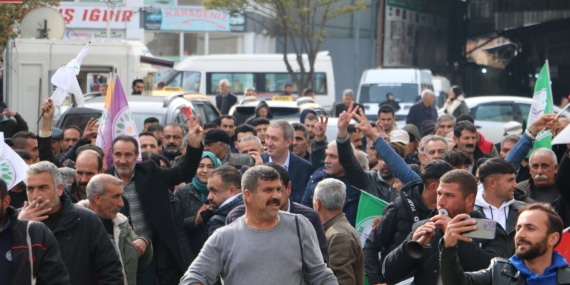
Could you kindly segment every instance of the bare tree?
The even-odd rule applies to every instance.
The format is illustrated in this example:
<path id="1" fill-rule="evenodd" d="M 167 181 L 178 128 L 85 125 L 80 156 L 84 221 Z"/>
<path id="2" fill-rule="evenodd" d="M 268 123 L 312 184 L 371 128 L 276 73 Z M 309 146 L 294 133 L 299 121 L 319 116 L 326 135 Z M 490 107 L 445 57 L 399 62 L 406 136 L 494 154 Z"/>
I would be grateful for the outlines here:
<path id="1" fill-rule="evenodd" d="M 365 2 L 360 0 L 353 1 L 341 0 L 206 0 L 202 3 L 206 8 L 211 9 L 227 10 L 233 13 L 242 13 L 250 20 L 262 26 L 268 33 L 276 38 L 283 49 L 283 59 L 293 82 L 297 87 L 299 92 L 312 85 L 314 76 L 314 66 L 320 46 L 325 37 L 325 26 L 328 20 L 365 8 Z M 295 55 L 295 59 L 299 66 L 299 72 L 294 72 L 288 57 L 290 47 Z M 304 56 L 309 64 L 305 66 Z"/>

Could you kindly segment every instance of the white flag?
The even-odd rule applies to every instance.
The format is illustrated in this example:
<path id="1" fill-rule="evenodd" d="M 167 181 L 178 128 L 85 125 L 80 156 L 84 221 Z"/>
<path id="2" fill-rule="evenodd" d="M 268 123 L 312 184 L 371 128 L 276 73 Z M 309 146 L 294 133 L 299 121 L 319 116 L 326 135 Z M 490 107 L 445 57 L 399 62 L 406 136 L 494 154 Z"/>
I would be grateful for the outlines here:
<path id="1" fill-rule="evenodd" d="M 26 175 L 26 171 L 28 167 L 22 158 L 9 146 L 4 142 L 4 133 L 0 131 L 0 176 L 6 183 L 8 187 L 6 188 L 10 189 L 25 179 Z"/>
<path id="2" fill-rule="evenodd" d="M 570 143 L 570 125 L 567 125 L 563 130 L 559 132 L 557 136 L 552 140 L 552 145 L 559 144 L 566 144 Z"/>
<path id="3" fill-rule="evenodd" d="M 60 106 L 63 102 L 68 93 L 73 93 L 78 107 L 83 107 L 84 103 L 83 94 L 76 77 L 79 74 L 81 63 L 87 52 L 90 45 L 90 41 L 74 59 L 73 59 L 65 66 L 60 67 L 51 78 L 51 83 L 57 87 L 51 97 L 52 100 L 56 106 Z"/>

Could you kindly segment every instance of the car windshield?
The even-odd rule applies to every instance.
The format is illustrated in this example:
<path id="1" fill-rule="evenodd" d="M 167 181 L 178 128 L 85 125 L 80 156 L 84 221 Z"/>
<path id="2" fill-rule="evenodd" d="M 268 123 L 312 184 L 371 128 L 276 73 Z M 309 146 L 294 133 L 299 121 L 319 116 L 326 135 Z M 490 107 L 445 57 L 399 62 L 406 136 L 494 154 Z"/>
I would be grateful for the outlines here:
<path id="1" fill-rule="evenodd" d="M 270 111 L 274 119 L 280 118 L 293 117 L 300 117 L 299 108 L 283 107 L 270 107 Z M 233 114 L 236 119 L 238 123 L 245 122 L 246 120 L 254 115 L 256 106 L 237 106 Z"/>
<path id="2" fill-rule="evenodd" d="M 394 96 L 396 101 L 403 102 L 415 102 L 417 97 L 419 96 L 418 91 L 418 85 L 411 83 L 397 83 L 393 84 L 366 84 L 361 86 L 359 101 L 361 103 L 380 103 L 386 100 L 386 94 L 391 92 Z"/>
<path id="3" fill-rule="evenodd" d="M 200 72 L 196 72 L 188 71 L 184 72 L 175 70 L 170 70 L 163 75 L 159 80 L 163 82 L 169 87 L 178 87 L 187 92 L 195 93 L 199 93 L 200 83 Z"/>

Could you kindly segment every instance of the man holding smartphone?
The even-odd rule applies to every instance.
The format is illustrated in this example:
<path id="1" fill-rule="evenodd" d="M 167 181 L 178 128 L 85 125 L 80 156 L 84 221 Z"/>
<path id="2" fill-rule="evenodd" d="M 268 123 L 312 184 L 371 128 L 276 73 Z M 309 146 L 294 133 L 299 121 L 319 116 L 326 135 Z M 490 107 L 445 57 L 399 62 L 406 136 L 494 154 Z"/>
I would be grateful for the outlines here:
<path id="1" fill-rule="evenodd" d="M 554 250 L 561 239 L 563 228 L 563 223 L 560 217 L 549 203 L 532 203 L 521 208 L 516 227 L 515 244 L 515 255 L 508 259 L 499 257 L 492 260 L 491 265 L 487 269 L 475 272 L 465 272 L 461 265 L 463 259 L 470 257 L 458 257 L 458 246 L 460 242 L 471 242 L 470 238 L 464 236 L 465 232 L 473 229 L 473 221 L 466 220 L 466 215 L 462 214 L 455 217 L 448 223 L 446 233 L 443 238 L 443 248 L 441 252 L 441 267 L 446 269 L 441 271 L 441 279 L 443 285 L 489 284 L 570 284 L 570 269 L 564 257 Z"/>
<path id="2" fill-rule="evenodd" d="M 437 284 L 440 267 L 438 262 L 440 243 L 448 234 L 448 222 L 458 216 L 464 221 L 468 218 L 485 218 L 482 214 L 473 210 L 477 188 L 477 183 L 474 176 L 465 170 L 451 170 L 441 177 L 437 192 L 437 210 L 445 209 L 449 215 L 441 214 L 436 215 L 431 218 L 417 222 L 413 225 L 412 230 L 405 241 L 386 256 L 383 266 L 383 273 L 386 281 L 391 284 L 399 282 L 414 274 L 414 284 L 421 285 L 433 285 Z M 505 257 L 505 249 L 506 233 L 499 227 L 495 227 L 495 238 L 491 240 L 477 239 L 468 242 L 460 241 L 457 245 L 457 251 L 460 258 L 462 267 L 469 271 L 474 271 L 486 268 L 493 257 Z M 413 242 L 419 243 L 423 248 L 423 254 L 416 258 L 414 253 L 407 250 L 408 244 Z M 476 221 L 469 221 L 470 225 L 474 225 Z"/>

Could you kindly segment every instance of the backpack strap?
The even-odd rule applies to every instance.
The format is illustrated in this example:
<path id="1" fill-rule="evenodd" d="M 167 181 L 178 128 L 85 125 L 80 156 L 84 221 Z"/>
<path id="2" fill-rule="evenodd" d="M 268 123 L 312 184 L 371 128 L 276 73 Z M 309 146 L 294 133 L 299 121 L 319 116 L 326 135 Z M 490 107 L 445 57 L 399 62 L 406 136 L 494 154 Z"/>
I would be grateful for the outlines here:
<path id="1" fill-rule="evenodd" d="M 300 234 L 299 223 L 298 219 L 298 215 L 295 215 L 296 231 L 300 248 L 301 255 L 302 267 L 303 275 L 306 271 L 306 267 L 304 261 L 304 253 L 301 239 Z M 303 280 L 302 279 L 301 284 L 303 284 Z"/>

